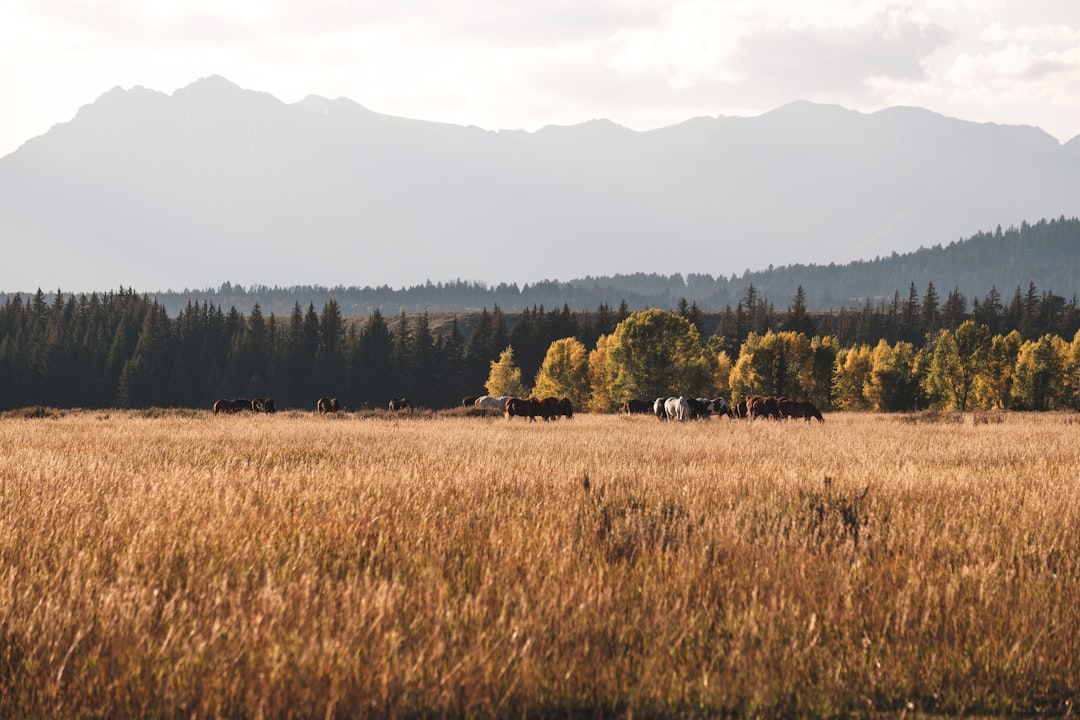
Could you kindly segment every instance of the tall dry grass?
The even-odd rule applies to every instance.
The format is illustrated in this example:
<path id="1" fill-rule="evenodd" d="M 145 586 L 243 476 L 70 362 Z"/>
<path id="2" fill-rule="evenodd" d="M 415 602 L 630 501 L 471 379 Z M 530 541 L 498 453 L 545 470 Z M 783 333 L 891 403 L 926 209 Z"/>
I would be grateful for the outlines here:
<path id="1" fill-rule="evenodd" d="M 554 423 L 426 414 L 366 417 L 284 413 L 276 416 L 88 412 L 0 419 L 0 715 L 7 718 L 134 717 L 340 717 L 438 715 L 845 715 L 883 711 L 943 713 L 1069 713 L 1080 689 L 1080 426 L 1073 415 L 1009 415 L 1002 422 L 904 422 L 889 416 L 831 415 L 826 423 L 726 421 L 666 424 L 649 417 L 580 416 Z"/>

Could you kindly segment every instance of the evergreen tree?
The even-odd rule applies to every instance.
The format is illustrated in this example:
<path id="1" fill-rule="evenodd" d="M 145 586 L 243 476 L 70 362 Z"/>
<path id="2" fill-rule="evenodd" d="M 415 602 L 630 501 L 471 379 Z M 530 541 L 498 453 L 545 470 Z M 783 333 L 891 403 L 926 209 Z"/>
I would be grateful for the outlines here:
<path id="1" fill-rule="evenodd" d="M 318 330 L 316 348 L 312 365 L 312 372 L 316 387 L 321 388 L 318 396 L 339 397 L 345 393 L 347 383 L 344 341 L 345 335 L 345 328 L 339 305 L 335 300 L 331 299 L 324 304 L 322 311 L 318 318 Z"/>
<path id="2" fill-rule="evenodd" d="M 807 312 L 805 292 L 803 287 L 799 285 L 792 302 L 788 309 L 781 327 L 786 331 L 801 333 L 809 337 L 814 335 L 813 322 Z"/>
<path id="3" fill-rule="evenodd" d="M 514 348 L 515 360 L 521 368 L 524 377 L 533 377 L 543 361 L 544 355 L 550 343 L 546 325 L 546 318 L 542 307 L 534 309 L 526 308 L 521 314 L 518 321 L 510 332 L 509 341 Z"/>
<path id="4" fill-rule="evenodd" d="M 956 330 L 965 319 L 967 308 L 967 303 L 966 298 L 960 291 L 958 287 L 954 287 L 949 293 L 945 302 L 941 309 L 940 319 L 942 328 L 948 330 Z"/>
<path id="5" fill-rule="evenodd" d="M 351 374 L 349 407 L 373 407 L 382 405 L 381 399 L 386 393 L 386 389 L 393 386 L 393 367 L 394 337 L 382 313 L 376 308 L 372 313 L 360 334 L 350 367 Z"/>
<path id="6" fill-rule="evenodd" d="M 1028 290 L 1021 299 L 1021 311 L 1019 321 L 1019 329 L 1022 336 L 1026 339 L 1033 339 L 1039 336 L 1041 327 L 1039 315 L 1039 294 L 1034 282 L 1030 282 Z"/>
<path id="7" fill-rule="evenodd" d="M 430 327 L 430 316 L 425 312 L 415 318 L 412 332 L 409 338 L 409 347 L 408 370 L 409 374 L 408 393 L 413 405 L 431 407 L 436 405 L 439 394 L 440 378 L 439 370 L 436 366 L 436 342 Z"/>
<path id="8" fill-rule="evenodd" d="M 300 304 L 296 301 L 285 327 L 282 345 L 280 364 L 282 371 L 280 390 L 275 390 L 284 406 L 301 407 L 314 410 L 319 393 L 314 384 L 312 377 L 315 347 L 309 338 L 309 332 L 317 336 L 317 331 L 310 328 Z"/>
<path id="9" fill-rule="evenodd" d="M 978 310 L 974 314 L 973 320 L 981 324 L 986 325 L 992 334 L 997 334 L 1001 328 L 1001 324 L 1003 308 L 1001 300 L 1001 295 L 994 284 L 991 288 L 985 295 L 982 303 L 978 306 Z"/>
<path id="10" fill-rule="evenodd" d="M 495 357 L 493 348 L 494 338 L 494 326 L 490 312 L 484 306 L 467 341 L 465 353 L 465 380 L 468 387 L 481 388 L 488 373 L 490 361 Z"/>
<path id="11" fill-rule="evenodd" d="M 393 348 L 391 356 L 391 378 L 392 384 L 390 390 L 392 397 L 409 395 L 411 391 L 411 333 L 407 316 L 403 310 L 396 320 L 392 330 L 393 340 Z"/>
<path id="12" fill-rule="evenodd" d="M 465 384 L 464 365 L 465 342 L 461 333 L 457 316 L 453 317 L 450 329 L 442 343 L 438 355 L 438 382 L 439 392 L 435 401 L 439 406 L 448 407 L 456 407 L 462 397 L 469 394 L 469 387 Z"/>
<path id="13" fill-rule="evenodd" d="M 903 309 L 901 324 L 901 339 L 909 342 L 916 343 L 921 341 L 923 335 L 919 315 L 920 302 L 917 290 L 914 282 L 910 282 L 908 299 Z"/>
<path id="14" fill-rule="evenodd" d="M 168 405 L 173 392 L 166 385 L 173 365 L 169 323 L 163 307 L 155 303 L 146 310 L 133 354 L 125 363 L 118 380 L 117 398 L 119 406 L 131 408 Z"/>
<path id="15" fill-rule="evenodd" d="M 941 326 L 939 310 L 940 303 L 938 294 L 933 282 L 929 282 L 924 296 L 920 310 L 921 328 L 923 333 L 931 334 L 937 331 Z"/>

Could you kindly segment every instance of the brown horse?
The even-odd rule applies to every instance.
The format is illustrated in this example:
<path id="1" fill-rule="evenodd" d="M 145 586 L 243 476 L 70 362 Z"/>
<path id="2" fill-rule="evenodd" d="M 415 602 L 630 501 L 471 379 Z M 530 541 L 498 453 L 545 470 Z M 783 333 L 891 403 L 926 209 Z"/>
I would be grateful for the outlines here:
<path id="1" fill-rule="evenodd" d="M 540 415 L 544 421 L 553 420 L 557 420 L 559 416 L 559 399 L 552 396 L 543 398 L 540 402 Z"/>
<path id="2" fill-rule="evenodd" d="M 337 398 L 320 397 L 317 402 L 317 409 L 320 414 L 325 413 L 332 413 L 340 410 L 341 406 Z"/>
<path id="3" fill-rule="evenodd" d="M 770 419 L 780 419 L 780 415 L 777 398 L 773 396 L 756 397 L 748 404 L 750 416 L 755 419 L 763 417 Z"/>
<path id="4" fill-rule="evenodd" d="M 259 413 L 266 413 L 270 414 L 275 413 L 277 409 L 273 399 L 271 398 L 254 398 L 251 402 L 251 411 Z"/>
<path id="5" fill-rule="evenodd" d="M 568 397 L 564 397 L 558 400 L 558 411 L 559 415 L 568 419 L 572 419 L 573 415 L 573 406 L 571 401 Z"/>
<path id="6" fill-rule="evenodd" d="M 539 401 L 533 398 L 524 399 L 522 398 L 509 398 L 506 402 L 505 409 L 505 413 L 507 420 L 515 417 L 523 417 L 527 418 L 531 421 L 535 421 L 536 415 L 540 414 L 541 406 Z"/>
<path id="7" fill-rule="evenodd" d="M 229 413 L 236 413 L 251 409 L 251 401 L 243 398 L 238 398 L 234 399 L 221 399 L 215 402 L 213 406 L 213 411 L 216 415 L 220 412 Z"/>
<path id="8" fill-rule="evenodd" d="M 388 408 L 392 411 L 397 411 L 409 409 L 413 409 L 411 403 L 404 397 L 398 398 L 394 397 L 389 403 Z"/>
<path id="9" fill-rule="evenodd" d="M 629 415 L 636 414 L 648 414 L 653 412 L 654 403 L 651 401 L 636 399 L 626 400 L 624 407 L 624 412 Z"/>
<path id="10" fill-rule="evenodd" d="M 778 408 L 779 412 L 782 417 L 798 418 L 804 418 L 807 423 L 813 418 L 821 422 L 825 421 L 823 416 L 815 405 L 808 401 L 800 402 L 785 400 L 778 401 Z"/>

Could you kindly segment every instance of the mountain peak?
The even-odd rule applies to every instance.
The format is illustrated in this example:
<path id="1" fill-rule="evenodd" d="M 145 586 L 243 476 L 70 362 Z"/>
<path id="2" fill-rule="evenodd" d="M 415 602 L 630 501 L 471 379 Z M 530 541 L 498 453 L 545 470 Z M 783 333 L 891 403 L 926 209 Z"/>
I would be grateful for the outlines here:
<path id="1" fill-rule="evenodd" d="M 214 74 L 199 79 L 180 89 L 178 92 L 214 92 L 218 93 L 223 92 L 233 92 L 244 91 L 241 87 L 221 75 Z"/>
<path id="2" fill-rule="evenodd" d="M 642 134 L 605 119 L 514 134 L 380 115 L 345 99 L 308 98 L 290 105 L 212 74 L 169 95 L 139 87 L 110 90 L 73 120 L 0 159 L 0 237 L 19 238 L 19 261 L 0 265 L 0 289 L 52 286 L 81 290 L 137 283 L 145 289 L 218 285 L 224 278 L 248 284 L 406 285 L 441 275 L 495 282 L 648 272 L 726 274 L 773 265 L 844 262 L 945 243 L 983 229 L 1046 217 L 1080 215 L 1080 138 L 1062 147 L 1017 138 L 1016 127 L 972 124 L 909 108 L 869 115 L 833 105 L 797 101 L 755 118 L 704 118 Z M 145 249 L 150 242 L 169 251 L 167 263 Z"/>

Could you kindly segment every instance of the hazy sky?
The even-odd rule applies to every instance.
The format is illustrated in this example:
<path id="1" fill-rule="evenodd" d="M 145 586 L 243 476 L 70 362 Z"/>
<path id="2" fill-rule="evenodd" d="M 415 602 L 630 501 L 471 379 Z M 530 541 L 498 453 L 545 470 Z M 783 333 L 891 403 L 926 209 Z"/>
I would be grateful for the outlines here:
<path id="1" fill-rule="evenodd" d="M 756 115 L 797 99 L 838 104 L 867 112 L 895 105 L 915 105 L 964 119 L 1039 126 L 1063 142 L 1080 134 L 1080 3 L 1073 0 L 461 0 L 200 0 L 3 0 L 0 11 L 0 157 L 61 122 L 114 86 L 141 86 L 170 93 L 204 76 L 218 74 L 250 90 L 266 91 L 289 103 L 311 94 L 349 98 L 380 113 L 496 129 L 537 129 L 548 124 L 573 124 L 600 117 L 640 130 L 669 125 L 700 115 Z"/>

